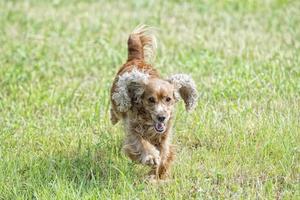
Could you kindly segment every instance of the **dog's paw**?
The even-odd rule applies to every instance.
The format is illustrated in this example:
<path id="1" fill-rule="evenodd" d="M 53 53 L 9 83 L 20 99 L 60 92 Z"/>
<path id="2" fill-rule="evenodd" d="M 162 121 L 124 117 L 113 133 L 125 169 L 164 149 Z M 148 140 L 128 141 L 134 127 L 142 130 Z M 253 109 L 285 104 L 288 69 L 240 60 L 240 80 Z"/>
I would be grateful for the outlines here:
<path id="1" fill-rule="evenodd" d="M 150 175 L 146 177 L 145 182 L 147 182 L 151 184 L 162 184 L 171 182 L 171 180 L 169 179 L 162 179 L 158 178 L 154 175 Z"/>
<path id="2" fill-rule="evenodd" d="M 155 166 L 159 165 L 161 160 L 159 155 L 156 155 L 148 154 L 144 156 L 143 156 L 142 160 L 142 164 L 153 166 L 153 165 Z"/>

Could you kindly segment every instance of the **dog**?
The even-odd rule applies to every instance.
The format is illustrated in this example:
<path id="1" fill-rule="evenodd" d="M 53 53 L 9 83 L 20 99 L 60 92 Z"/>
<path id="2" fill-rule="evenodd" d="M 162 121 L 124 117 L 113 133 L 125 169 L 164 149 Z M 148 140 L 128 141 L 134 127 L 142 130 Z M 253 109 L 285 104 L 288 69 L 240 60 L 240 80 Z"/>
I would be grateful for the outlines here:
<path id="1" fill-rule="evenodd" d="M 156 47 L 156 40 L 153 28 L 144 25 L 140 25 L 129 35 L 128 42 L 128 57 L 127 61 L 118 71 L 111 88 L 111 107 L 110 111 L 112 125 L 116 124 L 121 120 L 123 121 L 126 133 L 123 150 L 128 157 L 134 161 L 142 164 L 151 166 L 150 176 L 160 179 L 165 179 L 169 176 L 170 166 L 174 159 L 175 153 L 173 145 L 171 145 L 172 133 L 172 125 L 175 105 L 181 98 L 184 101 L 186 110 L 189 111 L 195 108 L 198 98 L 196 86 L 191 77 L 185 74 L 179 74 L 173 75 L 167 78 L 162 78 L 154 67 L 148 61 L 154 58 Z"/>

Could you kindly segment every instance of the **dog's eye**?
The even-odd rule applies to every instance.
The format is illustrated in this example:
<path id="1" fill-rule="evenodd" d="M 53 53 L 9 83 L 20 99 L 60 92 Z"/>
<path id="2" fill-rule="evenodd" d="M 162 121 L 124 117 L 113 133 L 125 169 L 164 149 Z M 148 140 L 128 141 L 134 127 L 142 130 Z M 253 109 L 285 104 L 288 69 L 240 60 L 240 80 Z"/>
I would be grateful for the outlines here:
<path id="1" fill-rule="evenodd" d="M 154 97 L 149 97 L 148 100 L 150 103 L 155 103 L 155 101 Z"/>
<path id="2" fill-rule="evenodd" d="M 166 102 L 170 102 L 171 100 L 171 98 L 170 97 L 166 97 Z"/>

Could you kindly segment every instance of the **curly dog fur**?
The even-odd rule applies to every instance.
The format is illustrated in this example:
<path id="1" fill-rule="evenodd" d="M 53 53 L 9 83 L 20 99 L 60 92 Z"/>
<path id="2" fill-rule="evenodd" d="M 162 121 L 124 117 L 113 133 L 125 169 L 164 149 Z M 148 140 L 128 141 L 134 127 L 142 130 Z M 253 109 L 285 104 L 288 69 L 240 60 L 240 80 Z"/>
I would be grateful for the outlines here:
<path id="1" fill-rule="evenodd" d="M 123 121 L 126 133 L 123 149 L 126 155 L 133 160 L 152 167 L 151 174 L 160 179 L 164 179 L 168 176 L 171 163 L 174 158 L 174 149 L 171 144 L 172 130 L 172 124 L 175 104 L 179 99 L 183 99 L 187 111 L 191 110 L 196 106 L 197 100 L 197 92 L 195 84 L 191 77 L 185 74 L 177 74 L 165 79 L 160 77 L 158 72 L 147 62 L 154 58 L 156 47 L 156 39 L 151 28 L 144 26 L 138 26 L 130 35 L 128 41 L 128 60 L 119 70 L 116 76 L 111 89 L 111 120 L 114 125 L 120 120 Z"/>

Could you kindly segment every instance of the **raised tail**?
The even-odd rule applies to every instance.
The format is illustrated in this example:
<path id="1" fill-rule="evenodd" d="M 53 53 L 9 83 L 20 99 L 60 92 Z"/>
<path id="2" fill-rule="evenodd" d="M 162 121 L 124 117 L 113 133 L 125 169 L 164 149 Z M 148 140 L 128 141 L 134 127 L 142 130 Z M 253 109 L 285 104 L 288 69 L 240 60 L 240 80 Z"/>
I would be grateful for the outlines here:
<path id="1" fill-rule="evenodd" d="M 144 25 L 139 25 L 130 35 L 128 41 L 128 60 L 126 61 L 130 61 L 134 59 L 140 59 L 145 61 L 146 62 L 150 62 L 154 60 L 157 46 L 156 38 L 154 34 L 154 29 L 151 27 Z"/>

